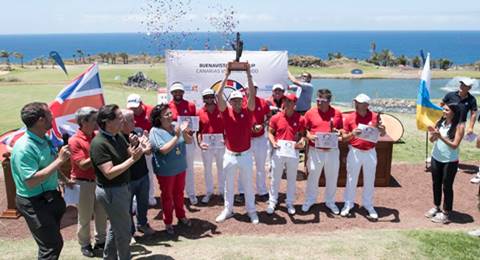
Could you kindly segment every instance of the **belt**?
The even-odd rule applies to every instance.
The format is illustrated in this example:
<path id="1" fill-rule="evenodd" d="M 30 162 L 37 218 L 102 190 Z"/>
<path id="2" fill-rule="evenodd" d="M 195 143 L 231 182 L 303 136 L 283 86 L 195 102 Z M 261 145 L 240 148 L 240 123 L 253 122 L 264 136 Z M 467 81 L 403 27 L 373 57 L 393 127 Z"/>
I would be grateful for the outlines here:
<path id="1" fill-rule="evenodd" d="M 75 180 L 89 182 L 95 182 L 95 179 L 91 179 L 83 178 L 74 177 L 73 179 Z"/>
<path id="2" fill-rule="evenodd" d="M 249 150 L 242 152 L 235 152 L 227 150 L 226 149 L 226 153 L 227 153 L 233 156 L 241 156 L 247 153 L 248 151 Z"/>

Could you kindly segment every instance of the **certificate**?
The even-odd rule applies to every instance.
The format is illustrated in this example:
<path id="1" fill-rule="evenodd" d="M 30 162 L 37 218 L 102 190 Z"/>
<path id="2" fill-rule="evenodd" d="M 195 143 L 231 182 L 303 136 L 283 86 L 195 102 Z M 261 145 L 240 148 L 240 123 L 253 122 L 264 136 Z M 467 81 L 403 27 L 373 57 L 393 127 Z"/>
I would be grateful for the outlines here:
<path id="1" fill-rule="evenodd" d="M 199 129 L 199 117 L 197 116 L 178 116 L 177 118 L 177 122 L 180 123 L 184 121 L 185 121 L 189 122 L 188 127 L 193 131 L 198 131 Z"/>
<path id="2" fill-rule="evenodd" d="M 224 139 L 223 134 L 203 134 L 202 137 L 203 137 L 202 142 L 208 145 L 208 150 L 213 149 L 221 149 L 225 148 L 224 143 Z"/>
<path id="3" fill-rule="evenodd" d="M 357 128 L 361 130 L 361 133 L 356 137 L 358 138 L 367 141 L 375 143 L 377 143 L 379 138 L 379 131 L 376 127 L 372 127 L 364 124 L 359 124 Z"/>
<path id="4" fill-rule="evenodd" d="M 80 191 L 80 185 L 76 184 L 74 184 L 72 188 L 70 188 L 66 185 L 65 184 L 64 194 L 64 198 L 66 205 L 76 205 L 79 203 Z"/>
<path id="5" fill-rule="evenodd" d="M 334 148 L 338 148 L 338 137 L 337 133 L 329 132 L 318 132 L 316 133 L 315 146 L 317 148 L 325 148 L 329 149 Z"/>
<path id="6" fill-rule="evenodd" d="M 295 149 L 295 146 L 296 142 L 292 141 L 283 140 L 279 140 L 278 139 L 277 144 L 279 147 L 277 151 L 277 155 L 283 157 L 294 158 L 298 158 L 297 153 Z"/>

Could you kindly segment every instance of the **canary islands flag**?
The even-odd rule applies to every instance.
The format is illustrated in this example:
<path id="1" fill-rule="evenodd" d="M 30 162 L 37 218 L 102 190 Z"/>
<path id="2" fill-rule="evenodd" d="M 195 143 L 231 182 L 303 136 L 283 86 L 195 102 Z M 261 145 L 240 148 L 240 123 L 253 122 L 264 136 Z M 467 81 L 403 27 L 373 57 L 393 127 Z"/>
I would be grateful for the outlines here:
<path id="1" fill-rule="evenodd" d="M 443 113 L 442 111 L 443 109 L 437 105 L 431 102 L 430 97 L 430 82 L 431 78 L 430 63 L 430 54 L 427 54 L 427 56 L 421 76 L 421 81 L 418 90 L 417 102 L 416 107 L 416 118 L 417 128 L 420 130 L 427 131 L 427 126 L 434 126 Z"/>

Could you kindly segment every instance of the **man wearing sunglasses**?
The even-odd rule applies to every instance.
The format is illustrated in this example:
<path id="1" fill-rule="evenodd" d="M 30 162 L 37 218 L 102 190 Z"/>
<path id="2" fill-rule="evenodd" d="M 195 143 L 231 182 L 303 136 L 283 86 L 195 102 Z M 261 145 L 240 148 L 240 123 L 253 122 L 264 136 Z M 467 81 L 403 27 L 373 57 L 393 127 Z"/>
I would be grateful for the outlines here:
<path id="1" fill-rule="evenodd" d="M 315 142 L 317 137 L 317 133 L 337 132 L 343 128 L 343 124 L 342 115 L 340 111 L 332 107 L 330 103 L 332 96 L 331 91 L 327 89 L 319 89 L 317 93 L 317 107 L 311 108 L 305 115 L 305 121 L 307 132 L 306 136 L 309 142 L 307 166 L 309 171 L 307 182 L 305 202 L 302 207 L 302 211 L 307 212 L 310 208 L 316 202 L 318 194 L 318 183 L 323 168 L 326 182 L 325 199 L 326 207 L 334 214 L 339 214 L 339 210 L 335 203 L 335 197 L 339 168 L 339 148 L 315 148 Z"/>
<path id="2" fill-rule="evenodd" d="M 288 73 L 288 77 L 291 82 L 297 86 L 290 86 L 289 89 L 296 91 L 296 95 L 298 99 L 296 106 L 296 111 L 303 115 L 310 109 L 311 105 L 311 101 L 313 93 L 313 86 L 311 82 L 312 77 L 310 73 L 304 71 L 298 81 L 289 71 Z"/>
<path id="3" fill-rule="evenodd" d="M 206 137 L 206 135 L 219 134 L 224 134 L 224 126 L 223 121 L 215 100 L 215 92 L 209 88 L 203 91 L 202 95 L 205 106 L 198 111 L 199 121 L 199 131 L 197 134 L 198 143 L 201 150 L 201 154 L 204 167 L 204 172 L 206 188 L 206 194 L 202 199 L 202 203 L 208 203 L 214 192 L 214 187 L 212 173 L 212 163 L 214 158 L 215 158 L 217 170 L 218 190 L 219 195 L 223 198 L 225 180 L 223 176 L 223 156 L 225 152 L 225 148 L 213 147 L 209 147 L 208 142 L 203 141 Z"/>

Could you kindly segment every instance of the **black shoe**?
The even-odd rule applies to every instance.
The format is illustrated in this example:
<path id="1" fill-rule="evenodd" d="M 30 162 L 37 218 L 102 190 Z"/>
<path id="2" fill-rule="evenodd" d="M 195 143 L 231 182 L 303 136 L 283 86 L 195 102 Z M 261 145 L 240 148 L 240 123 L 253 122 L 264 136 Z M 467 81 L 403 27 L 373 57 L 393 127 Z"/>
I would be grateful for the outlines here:
<path id="1" fill-rule="evenodd" d="M 243 193 L 239 193 L 241 194 L 235 195 L 234 202 L 239 203 L 241 204 L 245 202 L 244 194 Z"/>
<path id="2" fill-rule="evenodd" d="M 91 245 L 86 245 L 88 246 L 81 247 L 81 253 L 84 255 L 82 256 L 89 257 L 94 257 L 94 253 L 92 248 Z"/>
<path id="3" fill-rule="evenodd" d="M 93 250 L 104 250 L 105 244 L 106 243 L 95 243 L 94 248 L 93 246 Z"/>

